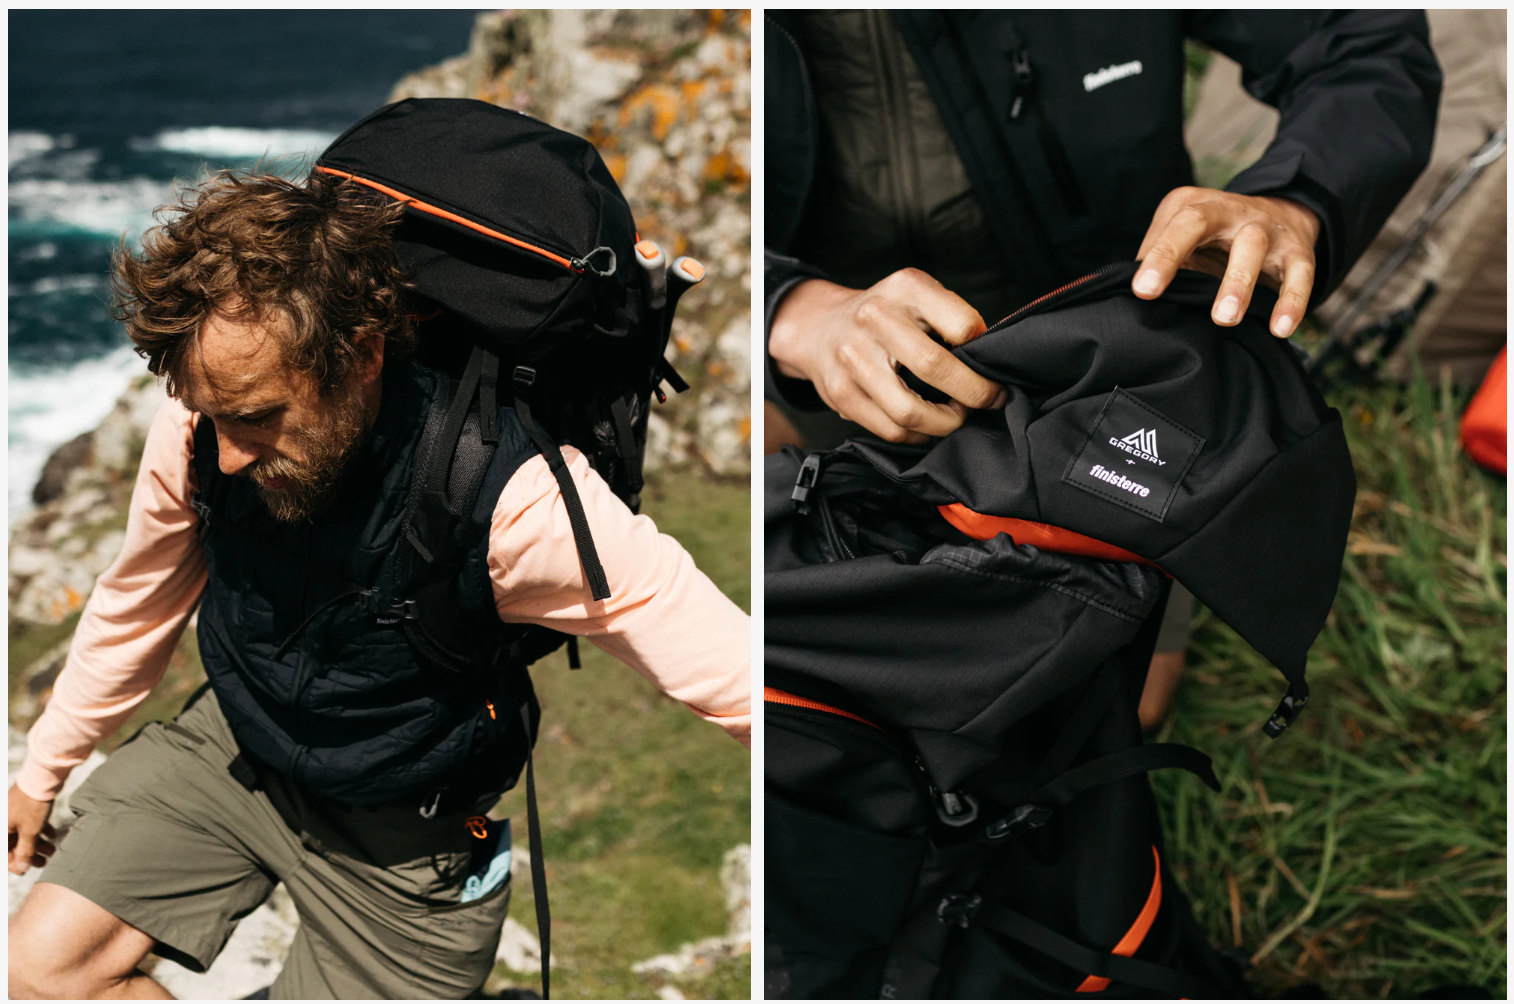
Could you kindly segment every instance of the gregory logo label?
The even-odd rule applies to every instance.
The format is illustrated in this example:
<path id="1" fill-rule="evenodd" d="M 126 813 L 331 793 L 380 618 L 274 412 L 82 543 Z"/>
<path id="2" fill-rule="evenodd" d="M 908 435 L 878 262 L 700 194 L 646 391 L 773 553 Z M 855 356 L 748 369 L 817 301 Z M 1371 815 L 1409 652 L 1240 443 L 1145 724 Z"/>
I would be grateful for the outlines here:
<path id="1" fill-rule="evenodd" d="M 1066 431 L 1063 442 L 1080 442 L 1063 473 L 1062 481 L 1107 502 L 1163 523 L 1186 475 L 1206 441 L 1170 417 L 1118 387 L 1106 399 L 1090 425 L 1087 411 L 1068 410 L 1068 420 L 1077 427 Z"/>
<path id="2" fill-rule="evenodd" d="M 1140 60 L 1134 60 L 1120 64 L 1114 64 L 1084 75 L 1083 82 L 1086 92 L 1091 92 L 1110 83 L 1143 73 L 1143 67 Z"/>
<path id="3" fill-rule="evenodd" d="M 1156 444 L 1156 428 L 1142 429 L 1120 439 L 1111 436 L 1109 441 L 1111 445 L 1130 453 L 1144 460 L 1165 466 L 1165 461 L 1158 458 Z"/>
<path id="4" fill-rule="evenodd" d="M 1108 470 L 1101 465 L 1095 465 L 1089 470 L 1090 475 L 1143 498 L 1149 497 L 1151 489 L 1115 472 Z"/>

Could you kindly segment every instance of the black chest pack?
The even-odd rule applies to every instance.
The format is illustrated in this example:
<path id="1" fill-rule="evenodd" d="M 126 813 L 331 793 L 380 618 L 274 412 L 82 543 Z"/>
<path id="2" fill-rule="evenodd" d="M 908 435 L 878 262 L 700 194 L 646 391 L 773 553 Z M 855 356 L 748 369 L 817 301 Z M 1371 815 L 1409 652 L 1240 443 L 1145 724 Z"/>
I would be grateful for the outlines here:
<path id="1" fill-rule="evenodd" d="M 1267 334 L 1265 296 L 1237 329 L 1218 329 L 1207 320 L 1216 280 L 1185 272 L 1160 301 L 1140 302 L 1129 293 L 1133 262 L 1102 269 L 1014 314 L 956 354 L 1009 391 L 1002 411 L 974 413 L 956 433 L 919 447 L 855 438 L 830 453 L 769 456 L 765 470 L 765 672 L 768 997 L 1021 999 L 1095 995 L 1218 998 L 1248 997 L 1239 962 L 1211 948 L 1173 876 L 1147 772 L 1178 768 L 1219 790 L 1208 756 L 1182 745 L 1143 742 L 1136 712 L 1172 577 L 1177 578 L 1284 672 L 1289 690 L 1264 727 L 1274 737 L 1288 728 L 1307 701 L 1304 659 L 1336 592 L 1355 484 L 1339 416 L 1318 397 L 1291 348 Z"/>

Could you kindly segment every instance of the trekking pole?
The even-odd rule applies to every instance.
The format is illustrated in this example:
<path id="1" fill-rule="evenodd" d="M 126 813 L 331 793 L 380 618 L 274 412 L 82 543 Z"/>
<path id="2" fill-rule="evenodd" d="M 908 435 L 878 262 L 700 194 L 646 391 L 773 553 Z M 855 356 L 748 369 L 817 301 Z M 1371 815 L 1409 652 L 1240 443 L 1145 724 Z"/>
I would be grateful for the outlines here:
<path id="1" fill-rule="evenodd" d="M 1307 364 L 1306 371 L 1313 375 L 1319 367 L 1351 333 L 1351 327 L 1390 278 L 1417 250 L 1433 225 L 1443 216 L 1481 173 L 1505 152 L 1507 140 L 1506 123 L 1500 125 L 1481 148 L 1472 154 L 1463 170 L 1421 216 L 1397 248 L 1368 278 Z"/>
<path id="2" fill-rule="evenodd" d="M 650 240 L 642 240 L 635 245 L 636 259 L 644 274 L 648 308 L 654 311 L 660 311 L 665 307 L 667 295 L 666 258 L 659 245 Z"/>
<path id="3" fill-rule="evenodd" d="M 706 273 L 704 266 L 695 259 L 688 256 L 681 256 L 674 260 L 668 272 L 669 284 L 669 292 L 668 313 L 670 318 L 678 301 L 686 290 L 702 281 Z"/>

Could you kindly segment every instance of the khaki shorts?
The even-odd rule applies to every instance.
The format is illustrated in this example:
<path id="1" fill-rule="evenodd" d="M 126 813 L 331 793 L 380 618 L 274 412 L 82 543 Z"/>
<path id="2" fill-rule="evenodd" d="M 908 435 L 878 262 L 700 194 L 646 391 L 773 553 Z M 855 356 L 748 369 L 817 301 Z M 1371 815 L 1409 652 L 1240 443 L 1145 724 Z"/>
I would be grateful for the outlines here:
<path id="1" fill-rule="evenodd" d="M 285 883 L 301 921 L 282 971 L 270 990 L 271 999 L 460 999 L 481 988 L 491 969 L 509 901 L 510 883 L 470 903 L 459 902 L 475 844 L 462 813 L 423 819 L 415 807 L 343 808 L 312 798 L 279 775 L 266 774 L 258 790 L 249 792 L 227 771 L 237 749 L 213 693 L 207 692 L 170 724 L 151 724 L 94 772 L 73 797 L 72 805 L 81 815 L 40 878 L 79 893 L 156 940 L 155 952 L 199 972 L 211 966 L 240 920 L 267 899 L 278 881 Z"/>

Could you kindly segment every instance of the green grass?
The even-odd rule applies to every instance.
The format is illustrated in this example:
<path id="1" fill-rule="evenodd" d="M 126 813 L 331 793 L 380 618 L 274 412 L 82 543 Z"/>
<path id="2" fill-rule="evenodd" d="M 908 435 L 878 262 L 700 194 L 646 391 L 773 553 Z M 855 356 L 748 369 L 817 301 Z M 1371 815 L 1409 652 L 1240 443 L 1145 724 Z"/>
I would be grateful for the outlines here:
<path id="1" fill-rule="evenodd" d="M 1193 745 L 1211 754 L 1224 789 L 1217 797 L 1187 777 L 1153 775 L 1177 873 L 1216 945 L 1241 947 L 1253 957 L 1252 980 L 1266 994 L 1311 981 L 1336 998 L 1409 996 L 1442 984 L 1475 984 L 1502 996 L 1506 974 L 1506 519 L 1506 484 L 1476 468 L 1457 448 L 1457 421 L 1468 395 L 1419 381 L 1406 388 L 1347 389 L 1332 395 L 1345 420 L 1360 488 L 1335 609 L 1310 656 L 1311 702 L 1292 729 L 1275 741 L 1259 731 L 1284 686 L 1280 675 L 1216 618 L 1204 611 L 1196 620 L 1187 676 L 1159 738 Z"/>

